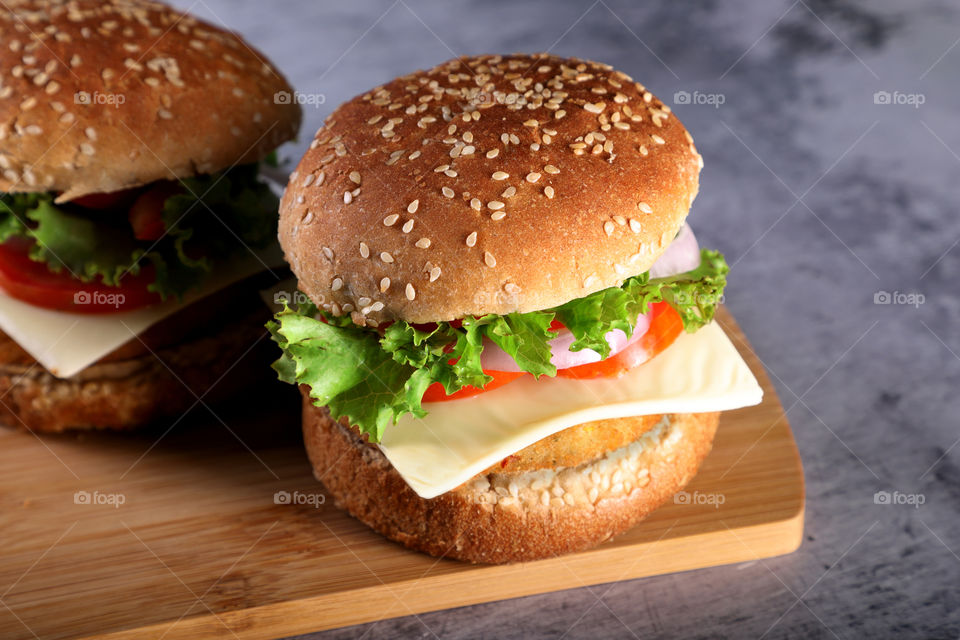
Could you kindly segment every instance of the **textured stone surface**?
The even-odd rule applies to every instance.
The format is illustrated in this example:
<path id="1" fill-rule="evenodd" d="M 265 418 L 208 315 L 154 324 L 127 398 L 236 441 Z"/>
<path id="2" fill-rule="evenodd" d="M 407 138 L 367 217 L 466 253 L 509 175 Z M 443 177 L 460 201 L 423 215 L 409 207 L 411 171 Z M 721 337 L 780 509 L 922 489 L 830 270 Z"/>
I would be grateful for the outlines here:
<path id="1" fill-rule="evenodd" d="M 277 63 L 301 92 L 324 94 L 325 104 L 307 108 L 301 143 L 284 154 L 296 159 L 325 115 L 339 102 L 400 73 L 433 65 L 458 53 L 547 50 L 605 61 L 635 76 L 675 108 L 706 159 L 701 189 L 690 218 L 702 243 L 725 252 L 734 269 L 726 301 L 775 380 L 798 440 L 808 481 L 807 535 L 801 550 L 787 557 L 550 594 L 398 619 L 318 634 L 309 638 L 416 637 L 468 638 L 611 637 L 956 637 L 960 632 L 960 427 L 960 287 L 954 274 L 960 266 L 960 224 L 955 205 L 960 192 L 960 130 L 954 125 L 960 102 L 958 84 L 960 8 L 949 2 L 797 1 L 637 3 L 622 1 L 564 3 L 492 0 L 464 3 L 407 1 L 285 2 L 269 7 L 256 0 L 208 0 L 197 4 L 179 3 L 243 33 Z M 923 293 L 921 306 L 873 304 L 876 291 Z M 921 507 L 874 504 L 877 490 L 925 496 Z M 923 94 L 921 106 L 874 104 L 875 91 Z M 723 105 L 672 103 L 676 91 L 723 94 Z"/>

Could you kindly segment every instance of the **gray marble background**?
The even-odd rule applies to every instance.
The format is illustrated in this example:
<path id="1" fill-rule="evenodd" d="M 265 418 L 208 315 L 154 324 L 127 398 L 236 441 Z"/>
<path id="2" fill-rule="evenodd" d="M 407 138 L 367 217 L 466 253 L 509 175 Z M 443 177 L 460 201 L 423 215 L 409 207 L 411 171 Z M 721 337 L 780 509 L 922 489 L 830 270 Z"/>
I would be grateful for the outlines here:
<path id="1" fill-rule="evenodd" d="M 801 550 L 787 557 L 574 590 L 386 621 L 308 636 L 316 639 L 382 637 L 497 638 L 582 637 L 876 637 L 957 638 L 960 633 L 960 296 L 960 224 L 956 204 L 960 191 L 960 86 L 960 4 L 943 0 L 896 2 L 781 0 L 774 2 L 556 2 L 403 0 L 330 2 L 238 0 L 180 0 L 179 5 L 242 33 L 284 70 L 299 91 L 324 94 L 325 104 L 308 108 L 301 141 L 283 154 L 296 160 L 325 116 L 341 101 L 404 72 L 433 65 L 457 54 L 545 50 L 608 62 L 632 75 L 669 103 L 677 91 L 723 96 L 723 105 L 673 104 L 705 158 L 701 189 L 690 218 L 703 245 L 723 250 L 734 268 L 726 300 L 776 384 L 798 441 L 808 481 L 806 536 Z M 876 491 L 920 494 L 923 506 L 874 504 Z M 922 294 L 923 304 L 874 304 L 879 291 Z M 922 104 L 876 104 L 875 92 L 888 91 L 898 99 Z"/>

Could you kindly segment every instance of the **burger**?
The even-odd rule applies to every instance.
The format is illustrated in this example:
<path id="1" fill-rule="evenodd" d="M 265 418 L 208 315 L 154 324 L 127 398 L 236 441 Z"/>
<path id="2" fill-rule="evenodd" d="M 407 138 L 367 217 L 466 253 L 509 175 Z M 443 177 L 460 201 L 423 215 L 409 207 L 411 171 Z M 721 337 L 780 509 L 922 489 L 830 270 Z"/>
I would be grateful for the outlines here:
<path id="1" fill-rule="evenodd" d="M 302 391 L 304 440 L 315 474 L 339 505 L 389 539 L 431 554 L 486 564 L 526 561 L 589 548 L 628 529 L 690 481 L 710 449 L 721 411 L 759 402 L 763 392 L 713 317 L 726 283 L 727 265 L 719 252 L 701 249 L 685 220 L 696 193 L 702 161 L 687 131 L 666 105 L 625 74 L 600 63 L 541 54 L 461 58 L 393 80 L 342 105 L 329 116 L 291 177 L 280 205 L 279 239 L 303 297 L 277 314 L 269 328 L 282 353 L 275 370 Z"/>
<path id="2" fill-rule="evenodd" d="M 285 79 L 241 38 L 160 3 L 137 0 L 94 1 L 9 0 L 0 15 L 0 191 L 0 422 L 37 431 L 58 431 L 69 428 L 129 428 L 183 412 L 202 398 L 263 334 L 264 308 L 252 278 L 271 264 L 269 245 L 275 244 L 278 198 L 260 176 L 260 167 L 278 145 L 296 135 L 301 115 Z"/>

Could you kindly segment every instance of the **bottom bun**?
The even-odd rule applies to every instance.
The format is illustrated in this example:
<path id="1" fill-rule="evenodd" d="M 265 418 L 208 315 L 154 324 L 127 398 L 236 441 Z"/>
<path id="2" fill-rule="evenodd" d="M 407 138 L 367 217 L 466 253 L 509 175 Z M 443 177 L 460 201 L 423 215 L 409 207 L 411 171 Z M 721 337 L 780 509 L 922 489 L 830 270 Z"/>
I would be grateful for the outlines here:
<path id="1" fill-rule="evenodd" d="M 691 480 L 709 452 L 719 419 L 719 413 L 665 415 L 656 426 L 629 444 L 572 467 L 533 471 L 480 474 L 453 490 L 431 499 L 420 498 L 407 484 L 378 448 L 369 444 L 353 429 L 332 419 L 325 407 L 315 407 L 305 396 L 303 418 L 305 444 L 317 479 L 324 483 L 337 505 L 381 534 L 408 547 L 434 555 L 478 563 L 508 563 L 535 560 L 591 548 L 631 528 Z"/>

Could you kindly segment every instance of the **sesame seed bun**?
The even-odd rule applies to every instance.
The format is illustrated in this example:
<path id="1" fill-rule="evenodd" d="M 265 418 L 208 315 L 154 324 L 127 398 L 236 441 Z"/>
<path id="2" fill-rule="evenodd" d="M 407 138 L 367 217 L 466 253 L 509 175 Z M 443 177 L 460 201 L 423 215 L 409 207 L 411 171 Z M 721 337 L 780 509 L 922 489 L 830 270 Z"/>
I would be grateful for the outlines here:
<path id="1" fill-rule="evenodd" d="M 697 191 L 701 160 L 686 130 L 666 105 L 626 75 L 599 63 L 540 54 L 461 58 L 393 80 L 343 104 L 326 120 L 291 178 L 280 209 L 280 240 L 301 288 L 314 301 L 335 314 L 350 313 L 356 322 L 371 324 L 394 319 L 425 323 L 493 313 L 526 312 L 556 306 L 646 272 L 679 231 Z"/>
<path id="2" fill-rule="evenodd" d="M 0 15 L 0 161 L 0 190 L 7 192 L 59 191 L 61 201 L 92 193 L 110 192 L 158 181 L 214 172 L 234 164 L 256 161 L 297 133 L 301 110 L 290 97 L 293 91 L 275 68 L 241 38 L 160 3 L 137 0 L 77 0 L 67 3 L 44 0 L 7 0 Z"/>
<path id="3" fill-rule="evenodd" d="M 429 500 L 417 495 L 375 446 L 366 443 L 355 431 L 331 419 L 327 410 L 304 400 L 304 438 L 315 475 L 326 487 L 338 505 L 381 534 L 408 547 L 434 555 L 479 563 L 505 563 L 529 561 L 591 548 L 629 529 L 690 481 L 711 449 L 720 414 L 669 414 L 659 425 L 628 445 L 556 470 L 479 474 L 460 487 Z"/>

